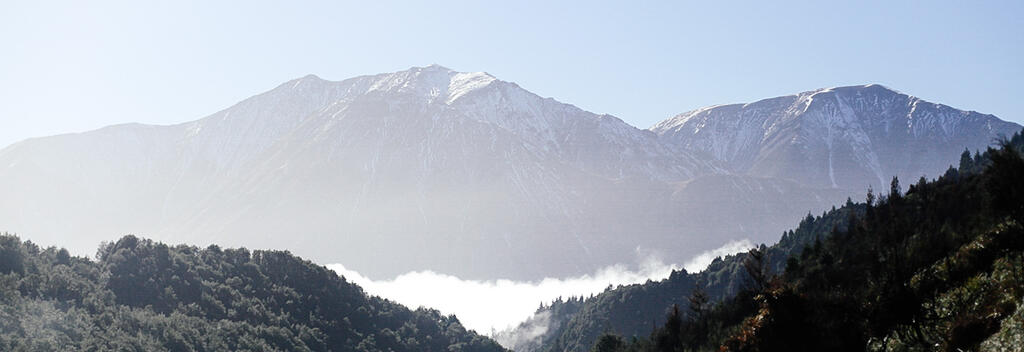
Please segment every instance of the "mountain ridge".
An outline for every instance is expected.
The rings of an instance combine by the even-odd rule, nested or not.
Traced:
[[[704,151],[727,164],[733,172],[788,178],[819,185],[841,188],[883,187],[888,176],[896,174],[906,179],[935,174],[946,167],[936,162],[919,164],[913,159],[921,152],[933,154],[921,159],[942,160],[941,155],[956,155],[947,145],[963,146],[966,139],[977,138],[978,129],[991,136],[1012,134],[1019,125],[1003,121],[992,115],[960,110],[941,104],[932,103],[878,84],[817,89],[787,96],[764,99],[751,103],[713,106],[680,114],[657,124],[650,129],[683,149]],[[808,178],[798,176],[786,171],[796,169],[823,169],[827,166],[827,173]],[[851,181],[869,178],[869,184],[855,184]],[[851,175],[849,179],[836,179],[839,172]],[[904,170],[893,169],[900,164],[911,164]],[[826,154],[816,155],[812,152],[826,150]],[[893,143],[877,148],[873,145],[888,143]],[[969,123],[971,127],[959,128]]]
[[[0,224],[44,243],[58,243],[59,234],[78,228],[84,236],[62,243],[76,250],[127,233],[145,234],[158,240],[289,249],[323,263],[344,260],[346,265],[374,277],[389,277],[411,270],[429,269],[472,278],[534,278],[583,274],[605,265],[637,261],[627,249],[652,250],[676,262],[736,239],[767,240],[810,211],[816,212],[863,190],[868,173],[855,173],[836,187],[821,181],[826,169],[785,143],[773,143],[761,159],[758,148],[745,158],[770,166],[781,159],[808,177],[778,171],[779,166],[739,171],[744,160],[714,156],[723,151],[695,147],[694,137],[674,139],[662,131],[637,128],[611,115],[594,113],[538,95],[486,73],[462,73],[435,65],[332,82],[311,74],[288,81],[203,118],[174,125],[120,125],[77,134],[30,139],[0,150],[0,201]],[[975,132],[947,156],[923,155],[944,164],[964,148],[987,146],[990,134]],[[389,253],[400,260],[379,265],[376,253]],[[665,239],[688,238],[690,242],[664,246]],[[721,144],[737,143],[737,135],[722,135]]]

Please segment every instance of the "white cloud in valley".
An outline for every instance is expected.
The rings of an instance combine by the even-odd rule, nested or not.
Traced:
[[[667,264],[654,256],[650,256],[634,267],[621,264],[605,267],[591,274],[567,278],[547,278],[535,281],[491,280],[465,280],[451,275],[429,271],[416,271],[403,274],[388,280],[373,280],[340,264],[330,264],[326,266],[350,281],[362,286],[367,293],[384,297],[413,308],[423,306],[437,309],[444,314],[455,314],[467,328],[486,334],[512,327],[530,318],[541,303],[548,303],[560,297],[588,296],[602,292],[609,286],[624,285],[667,278],[672,271],[681,268],[676,264]],[[724,246],[703,253],[688,261],[683,267],[692,272],[703,270],[715,257],[745,251],[754,246],[747,240],[729,242]]]
[[[720,247],[702,253],[692,258],[688,261],[683,266],[687,271],[692,273],[701,271],[707,268],[713,261],[716,258],[747,251],[756,246],[747,239],[731,241]]]

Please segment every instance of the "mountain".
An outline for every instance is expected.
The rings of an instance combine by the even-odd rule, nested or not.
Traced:
[[[372,278],[390,277],[412,270],[432,270],[474,279],[533,279],[589,273],[608,264],[636,262],[639,256],[656,255],[676,263],[736,239],[769,240],[811,211],[816,213],[862,190],[877,177],[845,164],[838,136],[828,150],[820,142],[778,143],[777,127],[757,129],[768,122],[741,120],[725,108],[704,120],[724,123],[716,136],[685,137],[686,125],[697,118],[674,118],[651,130],[637,129],[612,116],[596,114],[533,93],[483,72],[463,73],[436,65],[333,82],[310,76],[295,79],[200,120],[171,126],[117,125],[90,132],[31,139],[0,149],[0,229],[20,233],[38,243],[66,245],[76,253],[88,253],[98,242],[133,232],[167,242],[287,249],[321,263],[339,262]],[[925,146],[939,151],[919,154],[921,165],[946,165],[965,148],[984,148],[1006,123],[978,124],[976,114],[963,113],[965,123],[947,123],[950,135],[970,138],[942,139],[935,128],[871,147],[880,160]],[[820,180],[821,168],[802,158],[801,149],[813,156],[833,153],[837,184]],[[766,119],[776,126],[811,127],[818,113]],[[882,120],[868,105],[846,103],[856,114],[840,116],[852,122]],[[728,133],[727,122],[768,136],[766,142],[736,143],[741,134]],[[743,153],[726,153],[701,145],[697,140],[716,145],[743,145]],[[888,138],[883,128],[860,129],[873,141]],[[769,173],[773,160],[790,160],[789,166]],[[895,99],[902,95],[884,89],[864,88]],[[828,104],[816,98],[811,111]],[[956,118],[955,109],[935,108]],[[882,175],[903,170],[882,168]],[[809,130],[800,136],[820,138]]]
[[[85,249],[118,234],[139,233],[170,241],[289,248],[322,262],[345,261],[347,265],[374,276],[389,276],[415,269],[430,269],[473,277],[537,277],[585,272],[602,264],[601,255],[619,249],[606,239],[619,235],[600,231],[602,223],[591,208],[609,207],[605,198],[615,194],[625,202],[640,203],[627,191],[716,171],[715,165],[661,145],[652,133],[634,128],[611,116],[594,114],[539,96],[484,73],[459,73],[436,65],[334,82],[307,75],[198,121],[170,126],[118,125],[91,132],[27,140],[0,151],[2,188],[0,224],[45,243],[57,243],[63,233],[82,231],[68,246]],[[607,217],[620,220],[637,214],[628,212]],[[381,262],[381,254],[395,259]],[[634,259],[628,254],[620,262]]]
[[[4,233],[0,238],[0,340],[0,351],[136,350],[145,351],[506,351],[493,341],[463,328],[457,318],[424,308],[413,310],[382,298],[366,295],[361,288],[330,270],[281,251],[253,251],[212,246],[205,249],[182,245],[173,247],[128,235],[99,249],[96,260],[71,256],[66,249],[46,248]]]
[[[991,115],[959,110],[900,93],[880,85],[872,85],[829,88],[758,101],[753,103],[713,106],[684,113],[656,124],[651,129],[668,143],[686,150],[703,152],[724,163],[734,173],[764,177],[775,177],[793,180],[805,185],[863,191],[870,185],[877,189],[884,188],[894,175],[906,180],[914,180],[925,175],[939,175],[966,147],[973,150],[991,144],[997,135],[1007,136],[1019,130],[1019,125],[1001,120]]]

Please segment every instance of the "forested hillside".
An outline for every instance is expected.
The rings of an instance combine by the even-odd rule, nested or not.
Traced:
[[[429,309],[410,310],[394,302],[371,296],[328,269],[296,257],[287,252],[172,246],[130,236],[100,247],[96,260],[70,256],[66,249],[43,248],[10,235],[0,236],[0,351],[60,351],[79,350],[102,351],[308,351],[503,351],[496,343],[462,327],[457,319]]]
[[[655,326],[665,323],[665,311],[673,305],[686,306],[690,296],[698,286],[711,302],[717,302],[743,292],[748,280],[743,264],[748,255],[744,253],[714,260],[707,269],[698,273],[689,273],[683,270],[673,272],[669,278],[655,282],[620,286],[584,300],[556,301],[541,307],[535,315],[535,320],[544,320],[548,329],[531,340],[519,339],[512,349],[519,351],[584,351],[589,349],[602,333],[613,332],[626,336],[647,336]],[[806,246],[814,244],[815,240],[835,228],[842,229],[851,214],[864,214],[864,205],[848,201],[846,205],[817,217],[808,214],[799,224],[798,228],[784,232],[780,241],[774,245],[761,247],[771,271],[778,272],[782,270],[790,253],[798,253]],[[510,335],[529,335],[527,331],[535,328],[538,322],[528,321],[513,331]]]
[[[1024,344],[1024,173],[1024,139],[1018,133],[999,147],[973,157],[965,151],[959,165],[932,182],[921,179],[904,192],[896,178],[887,192],[868,192],[865,203],[849,204],[822,217],[805,220],[801,228],[819,224],[831,227],[810,237],[788,232],[781,243],[771,250],[755,249],[742,257],[741,265],[746,281],[739,294],[715,304],[703,290],[698,289],[678,300],[687,302],[669,307],[665,323],[646,336],[624,339],[610,330],[590,346],[597,351],[673,351],[696,350],[757,351],[1019,350]],[[781,262],[772,252],[794,237],[813,238],[811,245],[793,249],[791,257]],[[843,224],[835,223],[836,216],[847,216]]]
[[[849,200],[843,205],[819,216],[808,215],[794,230],[784,232],[779,242],[771,246],[762,246],[756,251],[763,281],[784,282],[792,274],[785,270],[796,270],[817,252],[835,265],[836,254],[823,255],[823,248],[859,248],[844,242],[834,242],[851,237],[876,239],[871,248],[860,248],[859,257],[845,260],[859,262],[849,270],[857,270],[863,266],[886,267],[887,259],[865,255],[894,245],[903,252],[900,257],[915,258],[911,266],[898,269],[924,277],[928,275],[923,263],[934,263],[991,231],[1009,231],[1017,227],[1021,219],[1000,215],[998,209],[1023,204],[1021,197],[995,196],[1005,195],[1024,180],[1024,174],[1013,166],[1015,155],[1012,150],[1021,151],[1024,142],[1018,133],[1002,148],[974,154],[965,151],[956,169],[952,167],[941,177],[930,182],[921,178],[904,193],[868,191],[871,204]],[[719,317],[708,323],[719,327],[709,330],[703,346],[715,350],[757,306],[750,274],[751,252],[715,260],[706,270],[699,273],[676,272],[664,281],[618,287],[576,304],[575,310],[560,309],[564,303],[556,302],[539,310],[537,317],[550,317],[549,328],[532,342],[516,345],[518,350],[581,351],[590,349],[601,335],[607,333],[628,337],[637,335],[644,342],[655,326],[661,326],[672,316],[673,306],[680,307],[678,318],[690,322],[698,312],[689,309],[696,290],[699,300],[708,300],[699,308],[703,315]],[[879,235],[885,231],[897,231],[901,235]],[[848,234],[830,240],[833,233]],[[873,279],[879,278],[858,277],[853,281]],[[787,274],[769,281],[775,274]],[[708,310],[716,306],[714,315]]]

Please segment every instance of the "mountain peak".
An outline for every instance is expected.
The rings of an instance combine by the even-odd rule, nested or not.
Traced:
[[[301,77],[290,80],[281,85],[298,85],[304,82],[326,82],[328,81],[314,74],[308,74]]]
[[[903,93],[883,85],[875,83],[868,83],[870,84],[845,86],[839,86],[823,88],[808,92],[809,93],[836,92],[844,92],[859,93],[872,92],[874,93],[907,95]]]
[[[314,74],[308,74],[304,76],[298,79],[302,80],[322,80],[320,81],[324,80],[318,76]]]
[[[485,87],[498,80],[493,76],[485,72],[458,72],[437,64],[433,64],[425,67],[413,67],[407,70],[383,75],[375,82],[371,86],[368,91],[377,91],[399,93],[411,93],[416,95],[425,96],[429,99],[436,101],[442,101],[449,104],[468,93]]]
[[[283,89],[285,90],[306,89],[312,86],[319,86],[330,81],[325,80],[314,74],[308,74],[301,77],[289,80],[279,85],[277,89],[271,91],[277,91]]]
[[[424,77],[432,75],[446,76],[475,77],[485,77],[491,80],[497,80],[497,78],[486,72],[479,71],[473,72],[467,72],[457,71],[441,65],[435,64],[421,67],[415,66],[407,70],[392,73],[392,75],[397,75],[405,73]]]
[[[453,70],[447,67],[435,63],[422,67],[412,67],[411,69],[427,70],[440,71],[453,71]]]

